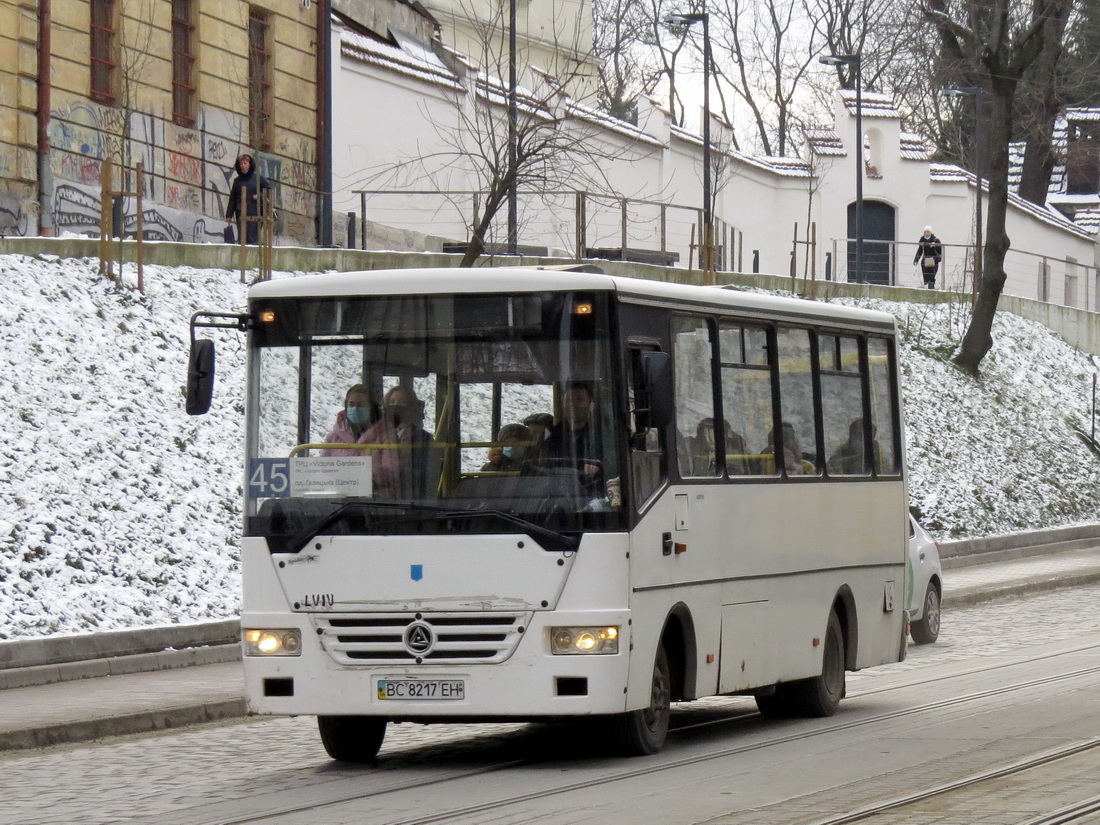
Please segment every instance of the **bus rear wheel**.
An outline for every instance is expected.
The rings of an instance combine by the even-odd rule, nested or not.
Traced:
[[[845,691],[845,645],[843,631],[840,621],[835,612],[831,612],[829,618],[825,635],[821,676],[792,683],[789,687],[792,699],[798,710],[798,715],[809,717],[823,717],[832,716],[836,711]]]
[[[387,721],[383,718],[360,716],[318,716],[318,726],[322,743],[329,756],[338,761],[357,763],[370,762],[375,758],[382,744],[385,734]]]
[[[842,625],[835,612],[830,612],[825,635],[821,676],[777,685],[773,694],[756,696],[756,702],[761,715],[767,718],[818,717],[833,716],[845,691],[845,645]]]
[[[658,648],[652,676],[650,703],[648,707],[611,717],[608,727],[612,744],[616,752],[629,756],[651,755],[660,751],[666,740],[670,721],[671,683],[669,664],[663,643]]]

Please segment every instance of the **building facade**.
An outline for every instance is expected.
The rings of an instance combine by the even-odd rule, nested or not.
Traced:
[[[921,287],[924,280],[913,261],[923,227],[931,225],[946,247],[937,287],[960,291],[973,290],[977,183],[973,175],[958,167],[935,163],[923,137],[904,131],[901,113],[888,96],[865,92],[862,103],[863,138],[857,137],[854,95],[838,92],[832,124],[807,131],[807,154],[800,158],[750,157],[730,149],[720,124],[712,123],[711,164],[720,269]],[[379,35],[341,26],[332,36],[340,51],[333,75],[337,100],[369,101],[370,110],[388,113],[383,124],[354,106],[336,110],[334,124],[335,207],[366,219],[354,244],[380,249],[455,249],[468,239],[480,196],[487,189],[486,156],[501,151],[501,134],[478,133],[471,112],[489,110],[492,122],[504,124],[505,88],[436,44],[385,43]],[[703,148],[698,136],[675,126],[668,111],[650,99],[639,100],[637,126],[613,120],[573,99],[560,100],[536,87],[520,89],[520,98],[556,112],[567,111],[576,176],[570,186],[557,181],[542,192],[520,191],[518,245],[528,253],[573,258],[596,255],[699,265]],[[1073,222],[1055,210],[1038,208],[1012,195],[1007,226],[1013,245],[1006,262],[1007,293],[1090,309],[1100,307],[1095,224]],[[864,273],[856,275],[854,251],[857,156],[853,148],[860,145],[864,216]],[[505,215],[500,214],[488,239],[493,250],[504,245]]]
[[[0,89],[0,151],[0,216],[9,234],[99,233],[102,162],[111,160],[115,168],[111,191],[133,193],[137,163],[143,167],[144,228],[146,238],[199,242],[223,240],[225,206],[237,155],[249,151],[277,191],[280,236],[304,243],[315,242],[318,205],[318,53],[319,7],[307,0],[266,0],[262,3],[223,3],[216,0],[17,0],[0,10]],[[124,200],[124,232],[133,232],[135,220],[133,199]]]

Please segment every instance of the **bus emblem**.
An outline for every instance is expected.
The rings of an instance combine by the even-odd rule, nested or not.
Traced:
[[[403,641],[406,648],[413,656],[422,656],[428,654],[435,645],[435,637],[431,626],[423,622],[414,622],[407,627],[404,633]]]
[[[414,581],[420,581],[423,577],[423,564],[414,564],[410,566],[411,579]]]

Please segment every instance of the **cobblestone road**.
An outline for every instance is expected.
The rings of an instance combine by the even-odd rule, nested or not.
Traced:
[[[277,791],[310,790],[320,798],[340,795],[339,787],[362,775],[364,769],[337,765],[328,760],[320,744],[313,718],[266,718],[35,752],[10,752],[0,755],[0,768],[4,776],[0,823],[81,825],[162,820],[190,806],[213,799],[242,800]],[[1100,585],[946,611],[939,643],[911,648],[906,662],[853,674],[849,685],[867,686],[881,674],[1008,653],[1039,642],[1055,642],[1100,629]],[[439,763],[453,768],[457,754],[470,769],[523,753],[525,740],[539,736],[527,725],[425,726],[392,724],[371,780],[397,779],[411,767],[429,770]],[[713,699],[685,707],[702,709],[752,707],[751,699]]]

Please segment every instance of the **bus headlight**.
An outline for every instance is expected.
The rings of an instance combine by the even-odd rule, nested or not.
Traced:
[[[618,654],[618,626],[604,627],[585,627],[572,626],[568,627],[551,627],[551,650],[554,655],[598,654]]]
[[[245,629],[243,632],[245,652],[246,656],[299,656],[301,652],[301,635],[299,629]]]

